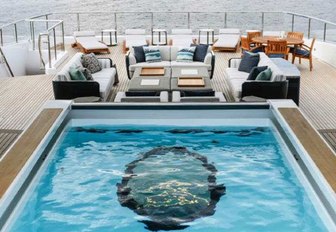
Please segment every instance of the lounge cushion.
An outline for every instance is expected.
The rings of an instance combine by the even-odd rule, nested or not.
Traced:
[[[84,68],[87,68],[92,74],[98,72],[102,70],[102,68],[96,56],[92,53],[88,54],[83,54],[81,58],[81,62]]]
[[[240,79],[244,81],[248,78],[249,74],[249,73],[237,71],[239,70],[236,68],[228,68],[226,69],[227,77],[229,80],[234,79]]]
[[[112,79],[113,81],[111,82],[114,82],[114,79],[113,77],[116,75],[116,70],[113,68],[105,68],[107,69],[103,69],[99,72],[92,74],[93,78],[95,81],[99,81],[101,79]]]
[[[170,61],[171,68],[178,67],[205,67],[209,70],[211,70],[211,65],[206,64],[203,62],[184,62],[172,61],[171,63]]]
[[[194,53],[196,48],[194,47],[186,47],[188,48],[183,48],[178,51],[176,61],[179,62],[193,62]]]
[[[310,53],[309,51],[302,49],[296,48],[295,50],[294,48],[294,53],[298,55],[309,57]]]
[[[145,62],[146,61],[145,59],[145,55],[143,47],[145,46],[133,46],[134,54],[135,58],[137,63],[141,62]]]
[[[267,68],[267,66],[255,66],[257,67],[253,67],[247,79],[248,80],[255,80],[257,77],[261,72],[266,70]]]
[[[196,45],[192,44],[191,45],[191,46],[195,46],[196,47],[193,59],[195,61],[204,62],[204,60],[208,52],[209,45],[203,44]]]
[[[71,80],[75,80],[80,81],[86,80],[85,76],[84,75],[80,70],[80,67],[76,67],[72,66],[73,67],[70,67],[69,71],[71,79]]]
[[[238,68],[239,71],[250,73],[253,67],[257,66],[260,58],[259,59],[259,54],[257,53],[244,52],[242,59]]]
[[[271,69],[267,68],[267,69],[259,73],[255,80],[267,81],[271,80],[272,74],[272,73]]]
[[[86,49],[90,50],[99,49],[106,49],[108,48],[107,45],[98,41],[97,40],[95,37],[77,37],[76,40],[77,43],[82,44],[80,45]]]
[[[146,62],[152,63],[153,62],[161,62],[161,54],[159,49],[158,48],[150,47],[143,47],[145,55],[145,58]]]

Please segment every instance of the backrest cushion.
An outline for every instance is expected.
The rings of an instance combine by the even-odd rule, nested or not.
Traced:
[[[92,74],[98,72],[102,70],[102,67],[96,56],[92,53],[88,54],[83,54],[81,58],[81,62],[84,68],[87,68]]]
[[[279,67],[275,64],[273,62],[266,54],[261,52],[260,54],[259,52],[260,60],[257,66],[267,66],[271,69],[272,73],[271,81],[282,81],[286,80],[286,77]]]
[[[269,67],[265,66],[259,66],[261,67],[255,66],[257,67],[253,67],[247,79],[248,80],[255,80],[259,74],[260,73],[263,71],[264,71]]]
[[[259,55],[258,53],[244,52],[243,55],[242,59],[238,68],[238,72],[239,71],[250,73],[253,67],[257,66],[259,62]]]
[[[194,53],[196,48],[197,47],[185,47],[187,48],[182,48],[178,51],[176,61],[181,62],[193,62]]]
[[[71,79],[72,80],[86,80],[85,76],[84,75],[80,70],[79,67],[71,66],[73,67],[70,67],[69,71]]]
[[[267,69],[259,73],[255,80],[264,81],[270,81],[272,76],[272,72],[270,68],[267,68]]]
[[[143,47],[145,46],[133,46],[134,56],[136,60],[137,63],[144,62],[146,61],[145,56],[144,50]]]
[[[83,67],[81,63],[81,59],[82,53],[76,53],[70,60],[67,64],[65,64],[61,71],[57,73],[57,74],[54,79],[54,81],[71,81],[71,78],[69,73],[70,69],[71,66],[82,67]]]
[[[143,50],[144,48],[145,58],[146,62],[160,62],[162,61],[161,57],[161,53],[159,49],[155,47],[144,47]]]
[[[171,61],[171,47],[169,46],[154,46],[157,47],[160,51],[162,61]]]
[[[191,35],[192,33],[192,29],[172,29],[172,34],[175,35]]]
[[[191,46],[195,46],[196,47],[193,60],[195,61],[204,62],[204,60],[208,52],[209,46],[210,45],[202,44],[197,45],[191,44]]]

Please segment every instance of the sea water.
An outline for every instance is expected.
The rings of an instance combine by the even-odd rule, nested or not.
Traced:
[[[295,174],[285,155],[286,151],[271,127],[199,127],[128,125],[96,125],[98,126],[67,127],[47,159],[48,164],[43,168],[17,209],[9,230],[14,232],[77,231],[115,231],[130,232],[151,230],[144,221],[155,221],[160,223],[158,218],[151,218],[122,205],[120,201],[123,195],[118,192],[118,187],[134,178],[138,178],[133,184],[132,194],[136,195],[135,184],[145,192],[142,196],[150,198],[153,193],[150,189],[155,188],[157,192],[159,184],[150,186],[153,181],[157,183],[164,177],[174,184],[165,189],[183,197],[183,193],[176,193],[182,183],[188,182],[190,189],[208,185],[207,180],[201,177],[212,173],[217,186],[225,186],[225,190],[216,201],[212,201],[213,211],[207,215],[198,215],[192,220],[181,223],[185,231],[239,231],[284,231],[313,232],[326,230],[303,186]],[[149,153],[171,148],[183,151],[175,155],[173,151],[152,156]],[[204,202],[209,203],[210,192],[204,191],[197,197],[204,198]],[[179,209],[183,209],[182,199],[178,198]],[[160,208],[160,213],[164,215],[167,208]],[[155,205],[163,204],[157,197]],[[169,198],[173,194],[165,194],[165,201]],[[133,176],[126,172],[132,168]],[[157,176],[152,176],[153,170],[157,171]],[[180,215],[174,215],[178,221]],[[192,211],[192,206],[186,209]],[[171,230],[178,229],[173,226]],[[186,156],[190,153],[194,156]]]

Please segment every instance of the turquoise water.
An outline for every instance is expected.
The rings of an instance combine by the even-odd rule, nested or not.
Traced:
[[[218,201],[212,201],[215,208],[207,215],[197,215],[194,219],[185,221],[180,224],[184,231],[261,231],[326,231],[311,202],[291,168],[287,164],[282,149],[270,128],[266,127],[200,127],[156,126],[113,126],[101,125],[92,127],[68,127],[52,153],[50,162],[31,193],[26,197],[10,231],[40,232],[49,231],[121,231],[125,232],[148,231],[146,221],[158,220],[153,216],[145,216],[121,204],[117,184],[121,184],[127,168],[133,168],[134,176],[128,175],[128,184],[132,186],[133,195],[137,185],[149,200],[152,188],[158,191],[161,178],[169,179],[170,186],[166,185],[164,199],[177,202],[180,210],[184,210],[182,201],[189,200],[187,211],[200,212],[190,202],[195,202],[196,197],[203,205],[210,202],[206,175],[213,175],[217,186],[225,186],[225,191],[216,196]],[[180,187],[194,192],[193,199],[185,197],[184,193],[178,192]],[[157,201],[150,204],[163,204],[160,199],[152,197]],[[167,154],[148,155],[160,151]],[[171,147],[180,152],[166,151]],[[187,185],[193,182],[195,186]],[[161,214],[168,213],[160,210]]]

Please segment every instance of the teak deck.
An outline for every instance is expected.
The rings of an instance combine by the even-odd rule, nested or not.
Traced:
[[[62,109],[44,109],[37,117],[29,127],[10,150],[0,163],[0,199],[2,197],[16,177],[33,153],[47,133],[55,121],[62,111]]]
[[[279,108],[279,111],[285,119],[299,140],[311,157],[332,188],[336,193],[336,156],[332,151],[326,144],[319,135],[307,121],[299,110],[295,108]]]

